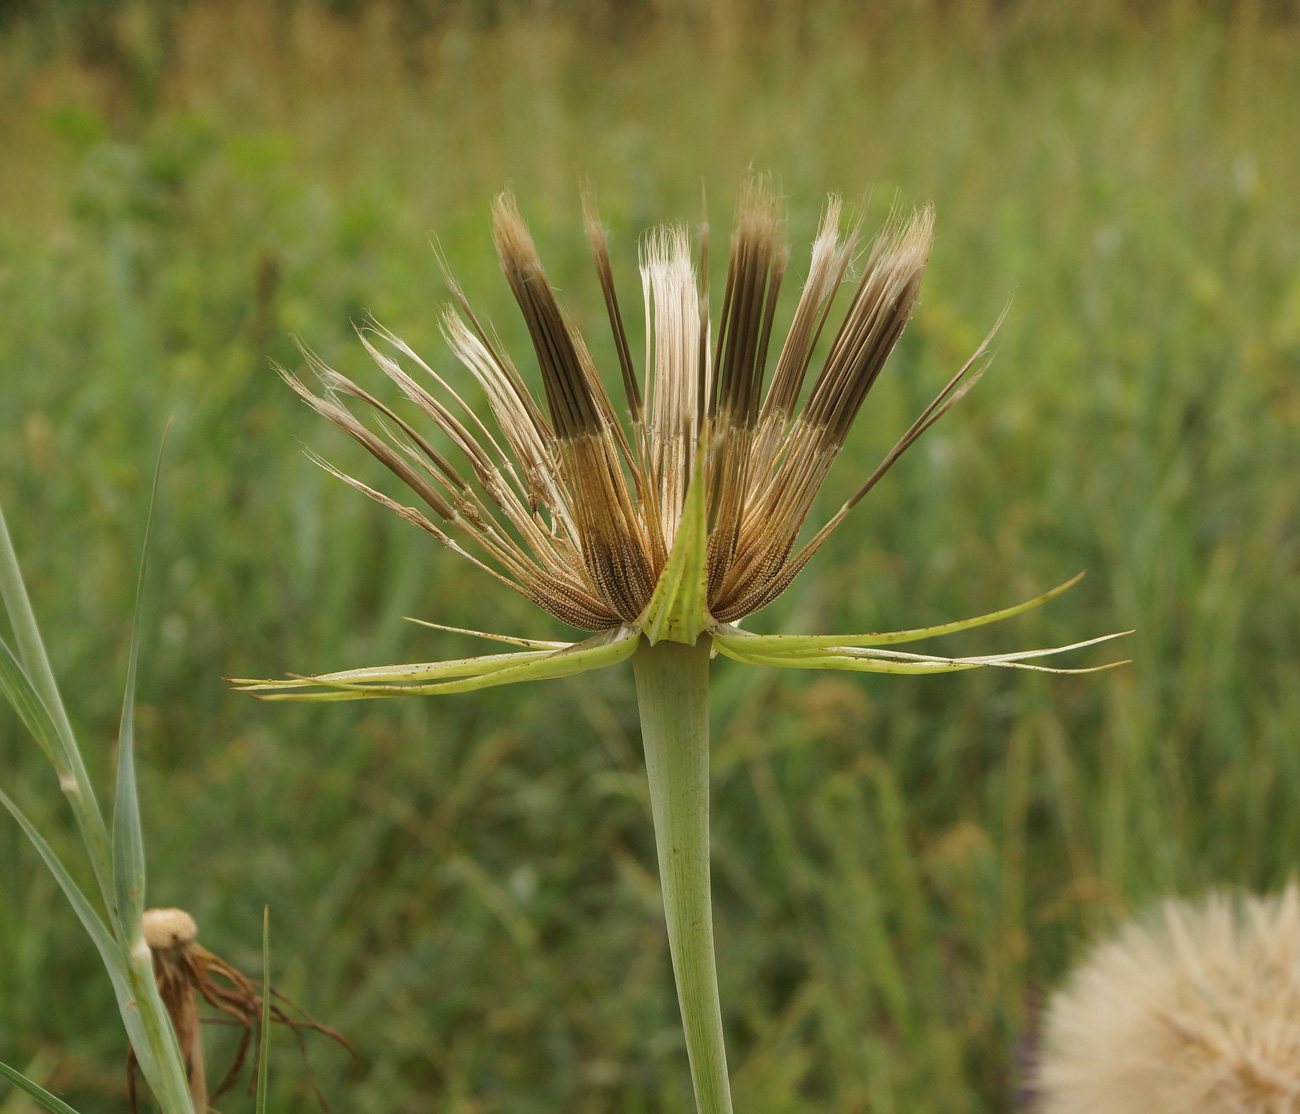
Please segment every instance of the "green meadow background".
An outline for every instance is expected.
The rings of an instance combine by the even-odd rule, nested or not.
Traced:
[[[533,360],[490,247],[489,200],[511,184],[566,307],[607,369],[616,366],[580,222],[579,185],[597,187],[637,350],[637,236],[664,219],[699,220],[704,186],[717,258],[747,169],[774,174],[787,201],[794,287],[827,192],[839,191],[872,226],[894,207],[935,203],[939,230],[919,309],[820,499],[818,517],[837,507],[1012,301],[990,374],[865,500],[787,595],[747,624],[754,630],[831,632],[919,626],[1016,603],[1087,568],[1083,583],[1039,612],[935,644],[940,653],[995,652],[1134,628],[1117,672],[1062,678],[993,671],[927,678],[778,673],[716,662],[714,676],[714,871],[722,995],[738,1112],[973,1114],[1018,1108],[1043,1002],[1094,934],[1167,892],[1282,885],[1300,854],[1300,31],[1290,5],[916,0],[862,6],[750,0],[89,3],[7,5],[0,27],[0,496],[92,775],[109,795],[137,562],[156,447],[172,416],[148,591],[138,733],[151,902],[190,909],[208,948],[256,973],[263,906],[269,904],[274,982],[358,1046],[364,1069],[318,1037],[306,1041],[321,1087],[337,1111],[479,1114],[682,1114],[693,1109],[658,895],[630,669],[436,700],[310,707],[257,705],[222,680],[481,653],[480,643],[411,626],[402,618],[560,638],[561,626],[310,464],[302,446],[391,491],[374,463],[290,396],[269,363],[301,364],[293,338],[383,394],[352,328],[371,314],[462,384],[436,326],[445,295],[431,241],[525,368]],[[125,1110],[125,1041],[107,978],[67,904],[14,823],[0,818],[0,1058],[30,1071],[87,1113]],[[75,858],[78,842],[49,765],[7,709],[0,709],[0,779]],[[316,1109],[293,1038],[274,1033],[272,1109]],[[209,1030],[213,1079],[235,1047],[233,1030]],[[220,1109],[252,1110],[241,1088]],[[0,1092],[2,1114],[32,1109]]]

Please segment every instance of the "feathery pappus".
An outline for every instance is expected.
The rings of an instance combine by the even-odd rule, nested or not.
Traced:
[[[1215,895],[1196,903],[1168,899],[1146,919],[1130,923],[1094,949],[1050,1002],[1037,1074],[1038,1109],[1044,1114],[1291,1114],[1300,1111],[1300,891],[1294,882],[1281,893],[1262,897]]]

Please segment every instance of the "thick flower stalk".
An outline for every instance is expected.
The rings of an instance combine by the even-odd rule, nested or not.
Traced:
[[[985,624],[1031,608],[1069,587],[979,618],[898,633],[807,637],[753,635],[737,624],[783,592],[835,528],[899,457],[973,385],[983,368],[990,335],[843,506],[802,545],[797,544],[818,491],[915,306],[933,237],[931,209],[888,223],[868,247],[847,310],[810,385],[810,368],[838,292],[858,255],[858,229],[842,230],[840,200],[829,200],[791,325],[764,391],[778,297],[789,257],[778,203],[764,181],[750,181],[740,199],[716,335],[711,325],[707,276],[708,228],[702,229],[698,273],[684,227],[660,227],[644,237],[640,261],[646,334],[643,374],[635,366],[614,282],[605,232],[589,200],[586,228],[618,356],[623,406],[612,401],[581,337],[566,321],[512,197],[500,197],[492,214],[500,264],[530,333],[544,393],[544,406],[532,397],[515,365],[448,275],[454,303],[443,312],[443,335],[486,397],[490,418],[481,415],[398,338],[379,329],[362,331],[361,343],[440,435],[435,441],[370,392],[307,355],[323,390],[318,394],[287,371],[283,377],[306,402],[357,440],[416,493],[423,507],[409,506],[323,465],[590,638],[568,644],[484,635],[522,647],[516,652],[434,663],[367,668],[280,681],[245,682],[245,689],[267,700],[338,700],[462,692],[519,681],[569,675],[631,659],[636,676],[669,938],[699,1108],[707,1114],[730,1110],[713,953],[709,889],[707,671],[715,652],[751,664],[917,674],[994,666],[1064,672],[1034,659],[1098,642],[993,656],[953,658],[899,651],[894,645]],[[373,411],[383,434],[359,420],[347,403]]]

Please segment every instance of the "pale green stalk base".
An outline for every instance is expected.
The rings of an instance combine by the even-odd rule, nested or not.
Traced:
[[[712,929],[709,841],[709,752],[708,673],[711,639],[703,635],[694,646],[666,640],[651,646],[644,640],[632,658],[636,683],[669,943],[699,1114],[731,1114],[732,1108],[725,1054]]]

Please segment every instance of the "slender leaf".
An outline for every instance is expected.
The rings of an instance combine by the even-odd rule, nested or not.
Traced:
[[[120,974],[124,973],[125,963],[119,946],[66,868],[57,854],[26,815],[10,797],[0,789],[0,802],[20,825],[54,875],[101,955],[107,968]]]
[[[0,638],[0,685],[10,703],[43,750],[61,780],[70,774],[64,755],[63,746],[54,720],[21,664],[7,644]]]
[[[192,1114],[193,1108],[179,1044],[157,988],[150,952],[142,936],[145,867],[133,759],[133,715],[141,616],[140,601],[146,566],[142,556],[120,739],[118,782],[112,847],[49,667],[7,532],[0,516],[0,584],[18,643],[17,656],[6,645],[0,655],[0,685],[49,755],[76,816],[102,892],[111,928],[104,924],[49,844],[17,805],[1,791],[0,802],[15,817],[46,862],[99,951],[112,982],[125,1028],[144,1074],[166,1114]],[[156,470],[145,537],[146,556],[158,481]]]
[[[134,760],[134,712],[145,579],[148,565],[148,554],[166,439],[165,430],[153,477],[138,574],[125,692],[120,721],[116,795],[113,818],[113,868],[114,888],[120,924],[128,950],[134,952],[143,941],[142,918],[145,900],[146,868]]]
[[[147,946],[144,950],[144,979],[137,967],[96,913],[55,852],[17,804],[0,790],[0,802],[16,819],[53,873],[98,951],[112,981],[122,1018],[142,1070],[167,1114],[188,1114],[192,1111],[179,1046],[158,995]],[[160,1070],[156,1049],[169,1038],[174,1050],[168,1071]],[[180,1090],[176,1088],[175,1079],[180,1079]]]
[[[259,1045],[256,1109],[256,1114],[265,1114],[267,1106],[269,1036],[271,1019],[270,1015],[271,991],[269,956],[269,906],[264,906],[263,948],[262,1012]]]
[[[55,770],[70,771],[71,779],[60,773],[62,786],[72,808],[108,909],[110,921],[116,926],[116,909],[110,898],[112,891],[112,867],[108,833],[47,657],[3,514],[0,509],[0,592],[17,644],[16,658],[53,722],[64,760]]]
[[[142,1070],[166,1114],[185,1114],[193,1109],[184,1062],[175,1031],[157,988],[150,951],[144,939],[142,923],[146,886],[146,865],[134,763],[134,711],[148,555],[166,440],[166,430],[159,451],[151,490],[139,568],[124,698],[120,723],[116,795],[113,819],[113,876],[119,938],[128,964],[125,981],[130,1001],[124,1001],[119,987],[119,1004]]]
[[[17,1087],[54,1114],[79,1114],[74,1108],[16,1070],[0,1061],[0,1073]]]
[[[43,644],[4,517],[0,508],[0,595],[12,626],[17,645],[17,658],[47,708],[54,717],[65,749],[76,750],[74,738]]]

